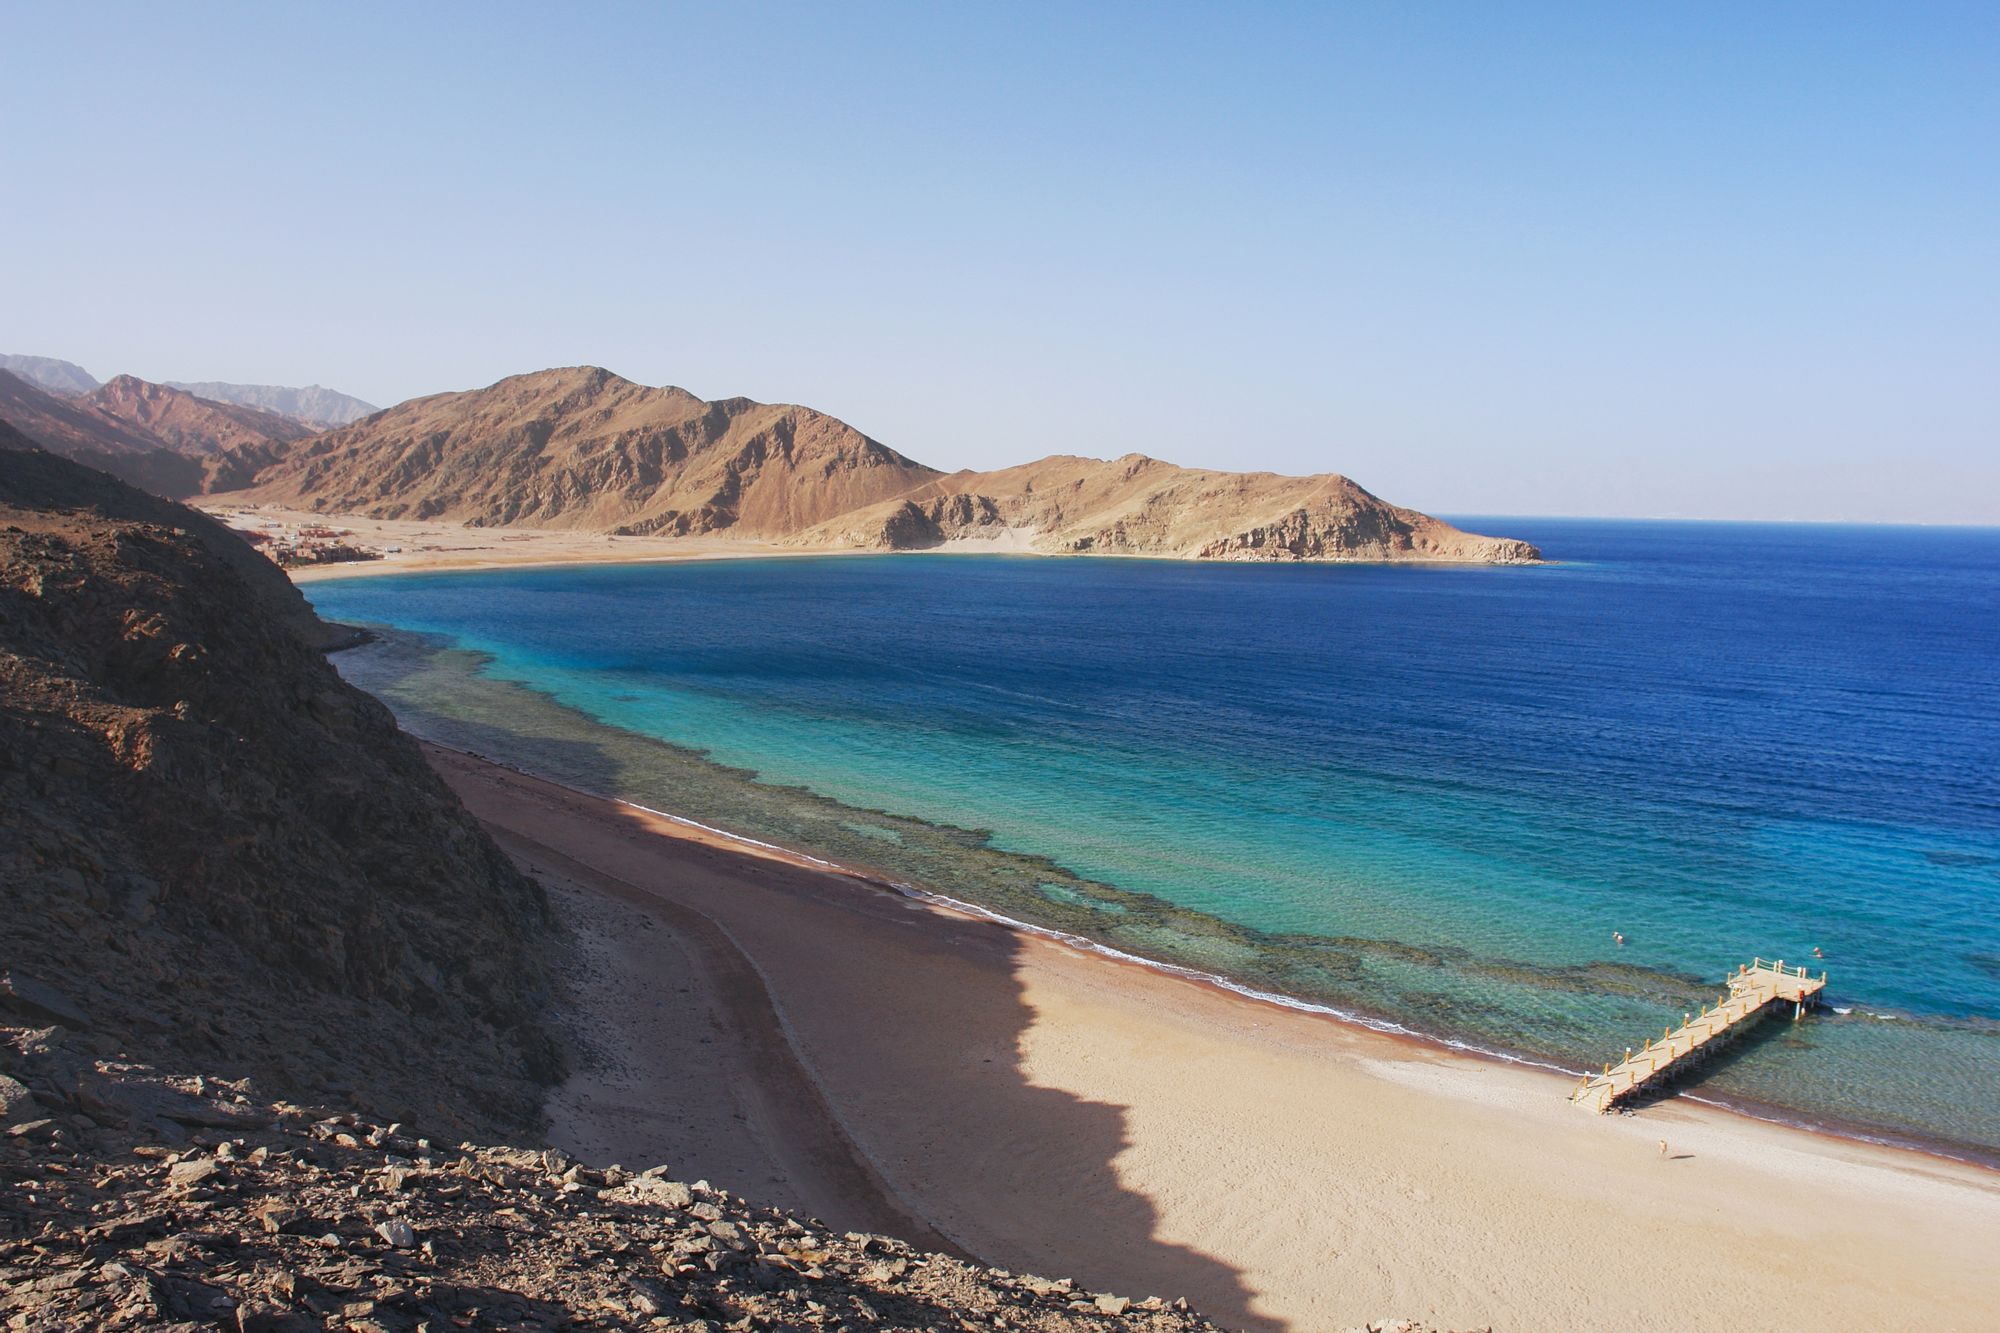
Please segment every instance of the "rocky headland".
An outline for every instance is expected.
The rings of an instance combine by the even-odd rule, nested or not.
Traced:
[[[641,386],[595,366],[518,375],[481,390],[416,399],[288,448],[225,499],[392,520],[433,520],[466,525],[576,529],[625,536],[727,536],[813,549],[898,551],[957,546],[1073,554],[1143,555],[1194,559],[1532,562],[1540,556],[1528,543],[1471,535],[1417,511],[1391,506],[1338,474],[1298,477],[1188,469],[1136,454],[1112,460],[1057,456],[995,472],[942,474],[811,408],[734,399],[709,403],[679,388]]]

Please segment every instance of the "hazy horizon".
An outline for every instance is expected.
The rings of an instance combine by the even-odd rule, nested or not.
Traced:
[[[1148,454],[1191,466],[1346,474],[1392,502],[1444,514],[2000,524],[2000,80],[2000,14],[1970,5],[1689,15],[1561,10],[1008,12],[709,8],[611,10],[582,20],[529,8],[24,12],[14,15],[0,103],[17,127],[0,156],[23,207],[0,224],[16,262],[0,280],[0,348],[75,361],[96,376],[326,386],[383,405],[559,364],[594,363],[641,382],[813,405],[930,466],[991,468],[1050,453]]]

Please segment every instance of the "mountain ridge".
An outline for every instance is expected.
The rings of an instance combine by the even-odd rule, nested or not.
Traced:
[[[232,404],[275,414],[317,429],[332,429],[366,417],[381,409],[357,397],[317,384],[301,387],[236,383],[219,381],[187,382],[163,381],[166,385],[213,401]]]
[[[1540,553],[1527,543],[1466,533],[1421,512],[1388,504],[1339,473],[1300,477],[1187,468],[1135,453],[1110,461],[1062,454],[991,472],[946,473],[916,461],[831,416],[800,405],[729,398],[708,402],[677,386],[643,386],[599,367],[580,365],[510,376],[484,388],[411,399],[347,427],[289,446],[226,493],[226,499],[380,518],[596,531],[625,536],[727,535],[818,549],[914,550],[978,541],[1055,554],[1122,554],[1194,559],[1532,563]]]
[[[274,413],[205,398],[189,391],[120,374],[77,400],[102,413],[127,421],[174,451],[198,457],[213,457],[241,447],[290,442],[313,433],[308,426]]]
[[[0,368],[59,396],[74,396],[89,392],[99,386],[99,381],[81,366],[58,358],[19,354],[0,354]]]
[[[0,369],[0,419],[53,452],[170,499],[183,499],[214,487],[218,478],[227,482],[276,457],[274,449],[309,435],[309,428],[270,413],[204,399],[173,388],[122,375],[86,393],[67,397],[52,393],[8,371]]]

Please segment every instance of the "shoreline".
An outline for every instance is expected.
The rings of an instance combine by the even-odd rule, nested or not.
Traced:
[[[294,566],[285,570],[295,583],[410,574],[437,574],[599,565],[645,565],[724,560],[917,555],[1011,555],[1050,559],[1075,558],[1160,561],[1171,564],[1450,568],[1462,569],[1547,567],[1561,563],[1551,560],[1496,562],[1419,557],[1379,560],[1227,560],[1122,552],[1048,552],[1009,539],[955,539],[931,548],[905,550],[789,546],[754,538],[627,536],[571,529],[499,526],[469,527],[433,520],[389,520],[236,502],[223,495],[200,497],[196,508],[240,531],[255,531],[231,521],[239,516],[295,526],[339,525],[370,549],[403,548],[380,559]]]
[[[836,875],[870,888],[1057,944],[1081,955],[1200,985],[1238,1000],[1324,1020],[1352,1032],[1415,1046],[1443,1056],[1538,1072],[1570,1083],[1588,1071],[1569,1068],[1540,1053],[1503,1049],[1414,1027],[1390,1017],[1263,989],[1225,974],[1134,953],[1070,931],[1010,916],[997,910],[904,881],[873,867],[832,860],[798,848],[770,842],[611,794],[578,787],[496,758],[418,735],[421,744],[669,822],[677,826],[801,868]],[[1808,1120],[1785,1106],[1697,1093],[1671,1084],[1661,1094],[1640,1101],[1639,1110],[1678,1101],[1794,1133],[1911,1154],[2000,1175],[2000,1152],[1952,1140],[1889,1132],[1878,1127],[1832,1120]]]
[[[1099,1289],[1181,1293],[1230,1326],[1306,1330],[1399,1315],[1503,1326],[1771,1326],[1771,1308],[1799,1310],[1799,1326],[1872,1327],[1919,1306],[1933,1327],[1973,1327],[2000,1287],[1971,1257],[2000,1227],[2000,1189],[1989,1170],[1918,1152],[1808,1132],[1674,1099],[1625,1117],[1587,1117],[1563,1101],[1564,1078],[1261,1002],[1201,981],[1099,955],[912,898],[885,881],[675,821],[426,742],[427,754],[479,817],[710,918],[756,967],[796,1056],[841,1127],[907,1210],[981,1260],[1020,1271],[1070,1271]],[[1713,1325],[1671,1305],[1627,1303],[1672,1263],[1697,1264],[1713,1282]],[[1828,1294],[1801,1287],[1785,1257],[1828,1252],[1865,1292],[1841,1291],[1837,1314],[1803,1317]],[[1791,1200],[1776,1231],[1751,1200]]]

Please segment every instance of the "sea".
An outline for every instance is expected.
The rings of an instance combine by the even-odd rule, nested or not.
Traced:
[[[1136,957],[1209,974],[1248,993],[1567,1072],[1593,1069],[1718,999],[1733,968],[1758,956],[1827,972],[1827,1008],[1803,1022],[1765,1023],[1679,1092],[1775,1119],[2000,1163],[2000,530],[1464,517],[1462,525],[1538,543],[1552,563],[1535,567],[1248,564],[986,555],[822,556],[365,577],[306,585],[318,612],[380,636],[335,658],[345,677],[386,701],[408,731],[581,788],[809,854]]]

